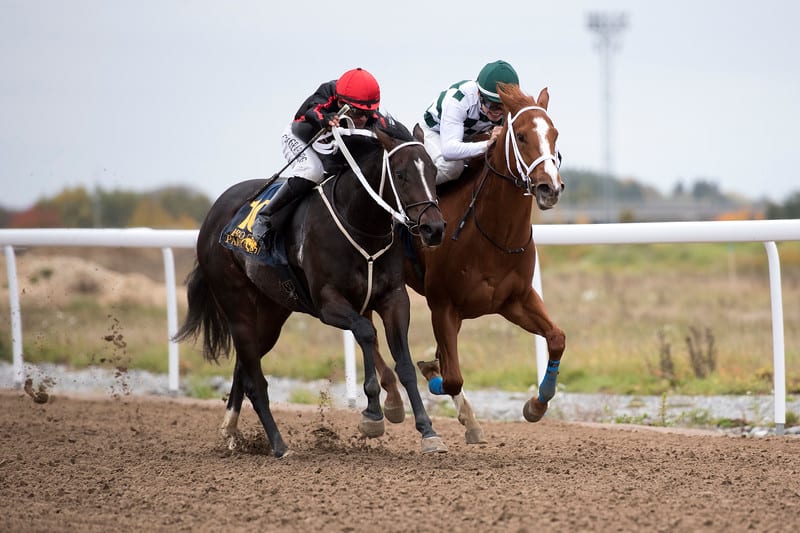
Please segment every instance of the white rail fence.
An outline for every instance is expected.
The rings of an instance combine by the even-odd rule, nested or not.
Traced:
[[[800,220],[772,220],[766,221],[676,222],[587,225],[537,225],[533,227],[537,245],[574,245],[739,242],[762,242],[765,246],[768,260],[772,317],[774,396],[774,420],[778,434],[783,432],[786,413],[785,356],[780,264],[776,241],[800,241]],[[179,388],[178,345],[171,340],[178,328],[177,304],[173,248],[194,248],[198,232],[194,230],[157,230],[146,228],[128,229],[0,229],[0,244],[4,247],[8,277],[13,362],[16,385],[21,385],[24,378],[21,314],[14,247],[49,246],[153,247],[162,249],[167,293],[167,334],[169,365],[169,389],[176,392]],[[354,340],[349,332],[344,332],[344,343],[347,398],[353,403],[357,396]],[[548,361],[545,340],[537,336],[535,344],[539,379],[543,376]],[[542,295],[541,276],[537,263],[533,285]]]

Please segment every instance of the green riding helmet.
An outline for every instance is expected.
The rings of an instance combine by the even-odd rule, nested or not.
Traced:
[[[499,82],[509,84],[519,84],[519,78],[515,70],[510,64],[502,60],[498,60],[487,64],[482,68],[477,78],[477,82],[480,92],[490,101],[499,103],[501,101],[497,92],[496,84]]]

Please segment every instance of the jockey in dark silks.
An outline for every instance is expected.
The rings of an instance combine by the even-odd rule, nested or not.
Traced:
[[[339,113],[346,103],[350,108],[345,115],[352,120],[354,128],[361,129],[368,128],[377,123],[386,123],[379,111],[380,99],[380,88],[374,77],[365,70],[358,68],[345,72],[339,79],[324,83],[304,101],[296,113],[293,121],[284,131],[281,138],[283,154],[287,161],[292,161],[287,173],[288,178],[271,200],[258,214],[253,226],[254,237],[268,249],[272,247],[274,235],[289,217],[289,209],[276,218],[276,213],[302,197],[321,182],[326,173],[333,173],[342,163],[342,159],[338,157],[336,148],[332,146],[330,129],[339,126]],[[323,128],[327,132],[316,139],[309,150],[305,148]]]

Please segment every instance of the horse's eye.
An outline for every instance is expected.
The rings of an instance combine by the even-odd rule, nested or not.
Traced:
[[[525,142],[525,135],[522,133],[517,133],[517,137],[518,141],[523,142]]]

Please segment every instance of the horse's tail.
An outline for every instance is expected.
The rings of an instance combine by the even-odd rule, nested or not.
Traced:
[[[222,315],[220,307],[203,274],[197,263],[188,278],[187,286],[188,312],[185,321],[173,338],[175,342],[187,340],[195,340],[202,329],[204,334],[203,345],[203,357],[208,361],[218,361],[220,354],[229,355],[231,348],[231,337],[227,322]]]

